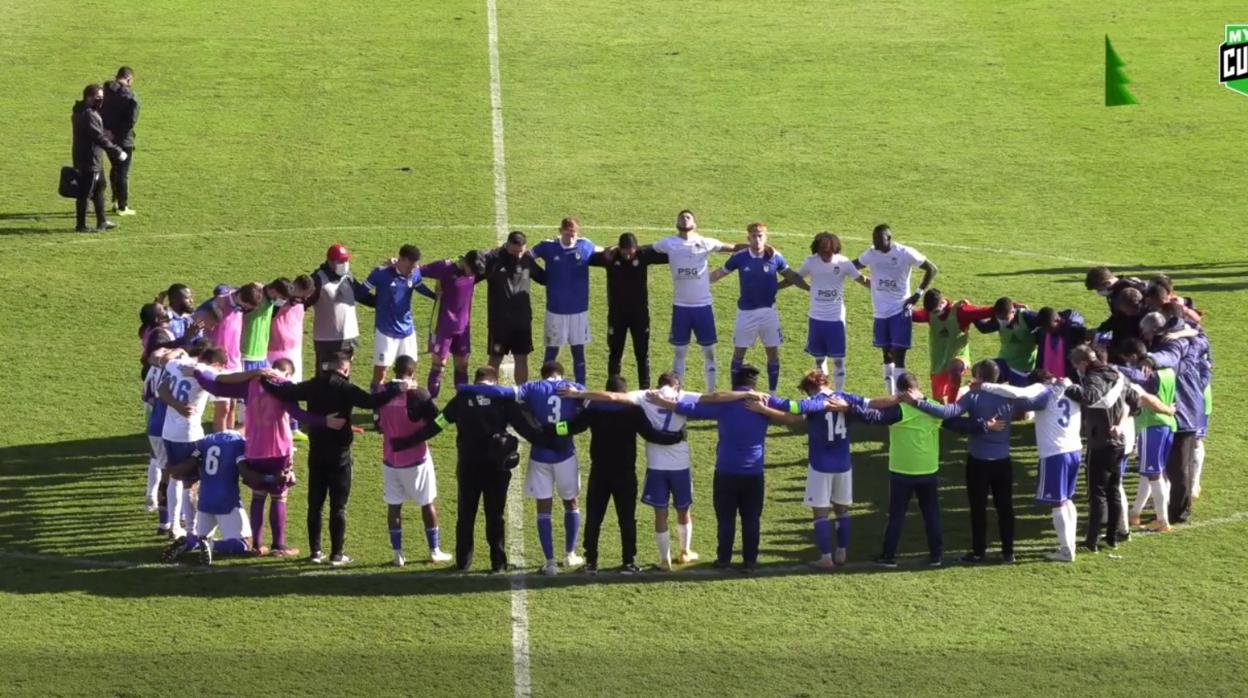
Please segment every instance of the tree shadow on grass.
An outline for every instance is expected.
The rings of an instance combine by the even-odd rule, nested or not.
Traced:
[[[133,489],[137,469],[146,467],[147,441],[145,434],[122,436],[0,448],[0,501],[7,503],[0,517],[0,593],[35,594],[74,591],[109,597],[144,598],[167,596],[258,598],[294,594],[357,596],[439,595],[503,591],[516,582],[515,576],[412,566],[398,571],[386,564],[358,563],[345,570],[333,570],[296,560],[227,560],[209,569],[156,565],[163,541],[134,540],[133,533],[153,520],[125,490]],[[911,504],[900,546],[901,569],[887,570],[870,564],[882,541],[888,498],[886,430],[876,426],[853,424],[856,505],[852,509],[851,564],[831,574],[940,573],[927,567],[926,541],[916,504]],[[762,535],[763,561],[751,577],[822,575],[805,563],[817,557],[798,489],[804,487],[806,471],[785,463],[767,471],[768,500]],[[1015,425],[1013,435],[1015,466],[1016,544],[1023,562],[1039,562],[1036,552],[1052,547],[1048,509],[1034,504],[1035,463],[1029,425]],[[946,561],[954,561],[969,544],[969,525],[963,476],[964,437],[942,433],[941,501]],[[707,550],[701,562],[674,573],[649,572],[631,577],[611,573],[606,559],[599,575],[568,572],[552,578],[524,575],[524,583],[537,589],[598,584],[700,584],[742,579],[742,572],[714,570]],[[989,509],[989,550],[996,546],[996,519]],[[773,430],[769,438],[807,438],[787,430]],[[74,541],[81,541],[82,554],[75,552]]]

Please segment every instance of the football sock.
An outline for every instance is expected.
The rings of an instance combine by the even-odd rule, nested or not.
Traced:
[[[884,363],[882,369],[886,395],[894,395],[894,371],[895,367],[893,363]]]
[[[468,372],[466,367],[462,368],[456,367],[454,370],[454,383],[457,388],[461,386],[469,383]]]
[[[850,542],[851,518],[848,512],[844,514],[837,515],[836,520],[836,547],[843,550],[847,549]]]
[[[168,482],[167,487],[167,515],[173,531],[179,535],[185,535],[185,529],[180,521],[183,514],[183,493],[184,483],[180,480],[171,477]]]
[[[692,530],[692,521],[686,524],[677,523],[678,542],[680,547],[680,552],[687,552],[691,550]]]
[[[714,346],[703,346],[702,349],[704,360],[704,372],[706,384],[706,390],[713,393],[716,389],[717,373],[717,367],[714,350]]]
[[[655,538],[658,549],[660,562],[671,562],[671,552],[670,531],[655,532]]]
[[[1117,529],[1119,533],[1129,533],[1129,525],[1127,517],[1128,508],[1125,487],[1119,482],[1116,495],[1112,492],[1110,496],[1117,496],[1120,502]]]
[[[1073,500],[1067,500],[1065,507],[1065,542],[1073,556],[1075,548],[1076,531],[1078,518],[1077,509]]]
[[[1170,496],[1169,487],[1169,482],[1160,477],[1148,483],[1152,494],[1157,521],[1163,525],[1169,525],[1168,510]]]
[[[286,547],[285,533],[287,516],[287,501],[284,497],[275,497],[270,501],[269,518],[272,538],[273,540],[273,547],[281,549]]]
[[[1067,533],[1068,529],[1066,523],[1067,510],[1065,506],[1060,506],[1052,509],[1052,516],[1054,528],[1057,536],[1059,549],[1068,551],[1073,550],[1073,540],[1067,540]]]
[[[774,394],[777,390],[780,376],[780,363],[778,362],[770,362],[767,364],[767,368],[769,387],[769,391]]]
[[[242,554],[247,552],[249,548],[247,542],[242,539],[224,539],[212,542],[212,549],[214,553],[225,554]]]
[[[146,497],[145,501],[149,502],[154,501],[157,497],[157,492],[160,482],[161,470],[157,464],[149,462],[149,466],[147,476],[146,489],[145,491]]]
[[[261,545],[263,540],[263,532],[264,512],[266,500],[266,494],[254,491],[249,507],[249,518],[252,534],[252,547],[258,550]]]
[[[579,510],[564,511],[565,541],[565,553],[571,553],[575,552],[579,533],[581,518]]]
[[[734,357],[730,363],[730,367],[731,375],[735,376],[744,364],[744,359],[738,359]]]
[[[1137,494],[1131,508],[1131,515],[1138,518],[1147,504],[1152,493],[1151,481],[1141,475],[1138,484]]]
[[[192,496],[192,489],[189,487],[184,487],[182,493],[183,507],[182,509],[186,524],[186,529],[192,533],[196,533],[195,524],[197,509],[196,504]]]
[[[572,345],[571,350],[575,380],[583,386],[586,382],[586,375],[587,371],[584,345]]]
[[[537,513],[537,527],[539,539],[545,560],[554,560],[553,537],[551,515],[550,513]]]
[[[1199,489],[1201,484],[1201,478],[1205,456],[1205,438],[1199,438],[1195,440],[1191,473],[1191,485],[1193,489]]]
[[[844,389],[846,382],[846,376],[845,359],[833,357],[833,361],[834,371],[833,369],[834,386],[834,390],[841,391]]]
[[[674,358],[673,369],[683,384],[686,368],[688,345],[673,346]]]
[[[544,357],[543,361],[546,362],[554,361],[558,356],[559,350],[559,346],[546,346],[544,353]]]
[[[826,517],[821,517],[814,520],[813,525],[815,542],[821,554],[826,557],[831,555],[833,551],[832,532],[832,522]]]
[[[822,373],[827,374],[827,357],[821,356],[815,356],[814,359],[814,363],[815,369]]]
[[[445,367],[432,362],[427,380],[427,390],[432,398],[437,398],[439,394]]]
[[[426,538],[430,552],[440,550],[440,531],[438,527],[431,528],[426,528],[425,531]]]
[[[401,551],[403,546],[403,528],[391,528],[389,531],[390,544],[394,551]]]

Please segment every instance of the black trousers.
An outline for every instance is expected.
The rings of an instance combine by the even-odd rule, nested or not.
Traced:
[[[330,505],[329,522],[331,542],[331,555],[339,555],[343,553],[346,529],[346,511],[350,493],[353,471],[352,452],[348,449],[341,453],[321,454],[309,453],[308,503],[307,522],[310,552],[314,554],[321,550],[322,511],[327,497]]]
[[[636,554],[636,508],[638,484],[635,467],[625,469],[609,466],[600,466],[591,463],[588,481],[587,503],[588,515],[585,527],[584,547],[588,564],[598,564],[598,543],[608,504],[613,498],[621,537],[621,559],[624,564],[634,564]]]
[[[1112,546],[1116,544],[1118,523],[1121,513],[1121,500],[1117,491],[1121,484],[1124,449],[1119,446],[1103,446],[1089,449],[1087,476],[1089,495],[1089,516],[1084,545],[1091,550],[1097,550],[1100,531],[1104,527],[1106,544]]]
[[[113,198],[118,208],[126,208],[128,203],[128,181],[130,168],[133,161],[134,146],[122,147],[127,156],[126,161],[120,161],[112,152],[108,152],[111,167],[110,168],[109,179],[113,194]]]
[[[646,312],[608,313],[608,375],[619,375],[627,336],[631,333],[635,358],[638,369],[638,389],[649,389],[650,385],[649,347],[650,319],[647,308]]]
[[[338,353],[346,352],[353,356],[355,351],[358,347],[359,341],[358,337],[347,340],[313,340],[316,364],[314,374],[319,375],[325,372],[324,365],[335,357]]]
[[[511,471],[492,465],[477,465],[460,463],[457,472],[456,567],[464,571],[472,566],[474,553],[475,523],[479,504],[484,499],[485,530],[490,552],[491,568],[497,570],[502,569],[506,564],[504,515]]]
[[[966,467],[966,486],[970,509],[972,536],[972,553],[978,556],[985,556],[987,547],[987,507],[990,493],[997,516],[999,536],[1003,555],[1012,555],[1014,550],[1015,517],[1012,498],[1013,480],[1012,462],[1009,458],[998,460],[981,460],[968,455]]]
[[[763,476],[724,474],[716,471],[713,482],[713,504],[717,520],[717,563],[728,564],[731,560],[735,538],[736,518],[740,516],[742,532],[742,557],[747,566],[756,564],[759,550],[761,514],[763,510],[765,485]]]
[[[86,216],[88,201],[92,202],[95,211],[97,227],[103,227],[106,221],[105,202],[105,188],[102,173],[97,171],[88,171],[78,170],[79,193],[76,199],[76,227],[81,228],[86,227]]]
[[[1172,447],[1165,465],[1165,472],[1170,484],[1169,520],[1172,524],[1186,522],[1191,516],[1191,487],[1192,483],[1191,472],[1195,457],[1196,431],[1182,431],[1175,433]]]

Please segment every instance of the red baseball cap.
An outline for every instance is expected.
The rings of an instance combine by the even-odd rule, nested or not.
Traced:
[[[346,246],[339,244],[334,244],[328,248],[326,257],[328,261],[335,262],[344,262],[350,260],[351,256]]]

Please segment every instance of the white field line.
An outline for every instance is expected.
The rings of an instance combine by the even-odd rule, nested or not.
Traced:
[[[496,0],[486,0],[487,12],[493,164],[493,181],[496,243],[502,245],[508,234],[508,209],[500,62],[499,55],[499,36]],[[531,687],[529,621],[527,605],[527,589],[524,577],[518,576],[511,579],[510,616],[512,635],[513,693],[516,698],[529,698],[533,692]],[[509,561],[520,566],[524,566],[523,511],[523,499],[520,493],[521,483],[515,482],[509,486],[507,499],[508,527],[510,542]],[[514,375],[514,361],[509,354],[501,367],[503,375]]]
[[[506,219],[506,195],[505,172],[497,163],[494,170],[496,218],[494,225],[482,224],[397,223],[393,224],[259,228],[237,228],[194,231],[180,231],[151,235],[128,235],[116,232],[102,235],[62,235],[49,233],[44,243],[57,245],[70,244],[95,244],[111,242],[129,243],[213,236],[336,231],[351,232],[390,231],[416,233],[427,231],[485,230],[494,227],[500,245],[510,228],[521,230],[555,230],[559,226],[548,224],[531,224],[508,226]],[[1087,265],[1127,266],[1129,263],[1087,259],[1020,249],[956,244],[906,238],[906,243],[918,248],[934,248]],[[674,232],[672,227],[637,225],[594,225],[585,227],[589,230],[649,232]],[[701,232],[714,235],[744,235],[744,229],[698,228]],[[810,239],[812,233],[774,230],[768,233],[773,236]],[[871,238],[837,234],[843,241],[869,242]],[[502,158],[503,149],[501,134],[494,143],[496,158]],[[501,128],[501,111],[496,111],[493,120],[497,128]],[[1208,279],[1185,279],[1185,281],[1212,281]],[[496,214],[501,203],[503,216]]]
[[[136,563],[118,560],[97,559],[32,552],[0,550],[0,559],[55,564],[88,569],[119,570],[157,570],[178,571],[190,574],[229,574],[281,578],[312,577],[354,577],[380,579],[390,576],[397,580],[406,577],[406,573],[366,571],[362,569],[338,569],[323,567],[275,571],[265,564],[244,566],[232,565],[203,568],[151,563]],[[597,576],[568,574],[550,578],[535,572],[495,576],[477,572],[447,572],[415,573],[411,578],[412,583],[425,585],[442,581],[472,581],[495,584],[506,578],[514,591],[517,584],[524,585],[530,582],[559,584],[573,578],[585,583],[612,580],[646,582],[666,581],[677,582],[689,578],[744,578],[741,573],[733,570],[723,571],[708,567],[699,567],[671,573],[649,572],[630,578],[604,572]],[[1129,547],[1140,542],[1248,521],[1248,512],[1238,512],[1226,516],[1179,525],[1167,534],[1142,533],[1133,535]],[[805,564],[762,566],[750,576],[776,576],[803,573],[836,575],[836,573],[822,573]],[[916,572],[927,569],[925,564],[914,568],[907,567],[905,560],[911,558],[917,560],[926,559],[926,553],[902,556],[902,572]],[[1048,551],[1053,547],[1043,542],[1029,542],[1018,546],[1021,550]],[[844,569],[851,571],[876,568],[871,562],[850,562]]]

